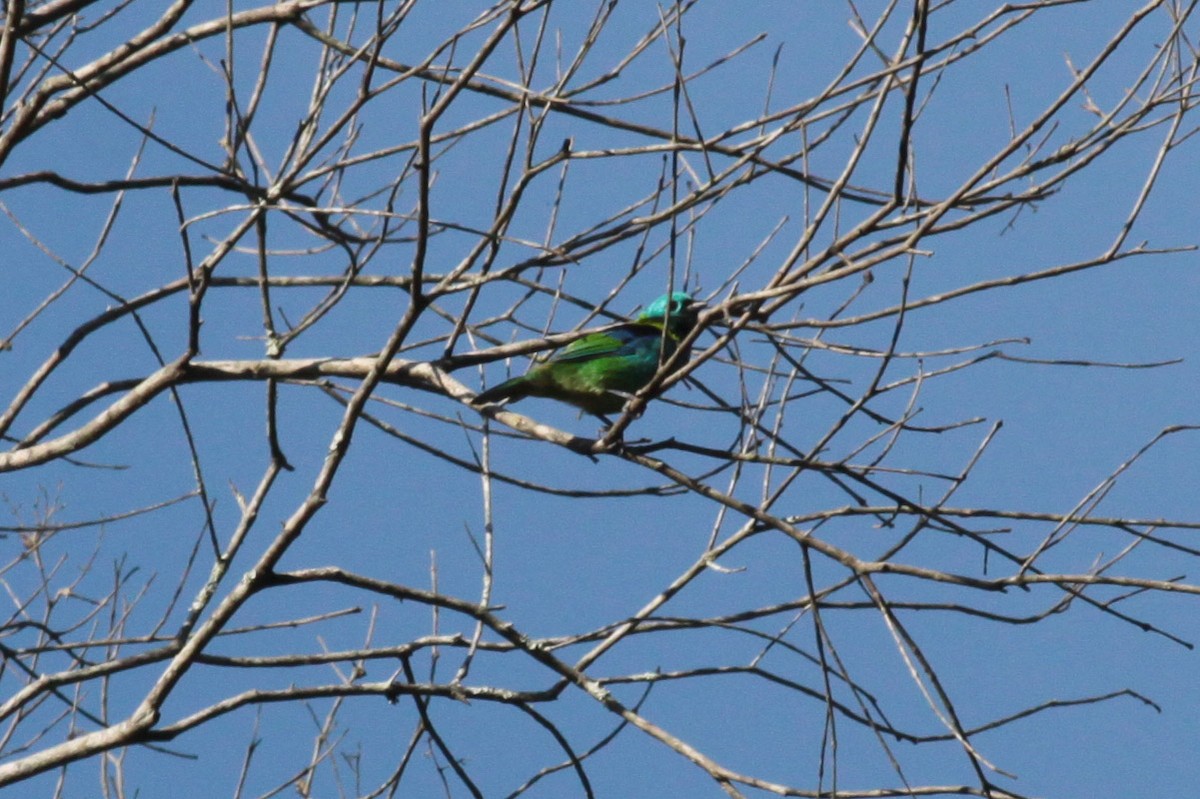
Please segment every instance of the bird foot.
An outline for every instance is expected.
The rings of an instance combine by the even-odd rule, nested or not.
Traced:
[[[647,405],[643,403],[633,411],[628,410],[630,402],[634,399],[636,395],[632,393],[623,391],[611,390],[610,393],[622,398],[626,403],[625,409],[623,409],[623,413],[628,413],[634,419],[640,418],[645,412]]]
[[[614,426],[614,422],[609,418],[602,414],[594,414],[602,421],[602,425],[599,429],[596,436],[597,440],[603,440]],[[633,444],[635,445],[649,442],[651,440],[643,438],[636,439],[626,442],[622,434],[615,439],[614,443],[620,445]]]

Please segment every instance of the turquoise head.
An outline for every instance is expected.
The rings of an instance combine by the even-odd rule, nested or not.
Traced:
[[[689,329],[695,322],[700,309],[704,306],[704,302],[693,299],[687,292],[677,291],[661,296],[649,305],[636,319],[640,322],[661,322],[668,319],[673,329]]]

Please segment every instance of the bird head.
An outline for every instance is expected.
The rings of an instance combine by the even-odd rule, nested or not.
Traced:
[[[640,322],[662,322],[667,319],[674,330],[684,330],[689,329],[694,325],[699,312],[704,306],[704,302],[693,298],[685,292],[677,291],[661,296],[649,305],[636,319]]]

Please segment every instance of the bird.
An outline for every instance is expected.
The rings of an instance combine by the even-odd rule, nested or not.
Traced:
[[[681,340],[691,331],[704,304],[685,292],[677,291],[662,296],[649,305],[635,320],[586,334],[553,353],[548,360],[533,367],[524,375],[507,380],[478,394],[472,401],[477,405],[500,402],[514,402],[529,396],[548,398],[571,404],[608,422],[604,415],[622,410],[629,396],[650,382],[661,364],[674,354]]]

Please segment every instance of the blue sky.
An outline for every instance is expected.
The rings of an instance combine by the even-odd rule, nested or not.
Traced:
[[[972,457],[994,422],[1004,424],[948,505],[1065,515],[1166,426],[1195,424],[1197,254],[1187,250],[1131,258],[1049,280],[981,292],[906,313],[895,349],[884,383],[972,358],[938,351],[977,347],[1042,363],[996,358],[922,383],[915,422],[933,427],[982,420],[937,434],[905,433],[887,456],[877,481],[911,498],[932,502]],[[492,514],[495,611],[528,636],[556,638],[604,628],[635,614],[744,520],[693,494],[586,498],[561,493],[665,485],[662,475],[611,456],[591,460],[491,422],[486,447],[494,471],[559,492],[531,491],[494,479],[485,497],[479,477],[362,421],[323,508],[280,562],[283,570],[328,566],[477,602],[486,506]],[[947,609],[897,610],[969,728],[1045,703],[1129,691],[1099,704],[1055,708],[971,739],[1001,786],[1031,797],[1186,796],[1198,780],[1195,597],[1148,591],[1115,605],[1132,623],[1079,601],[1037,624],[1003,624]],[[812,617],[789,609],[743,626],[632,635],[590,667],[595,679],[755,664],[818,694],[815,698],[743,673],[656,682],[640,712],[726,767],[811,791],[818,787],[825,707]],[[1051,103],[1129,17],[1129,3],[1093,2],[1044,9],[979,52],[924,81],[912,142],[918,194],[943,198]],[[628,317],[673,281],[723,302],[735,268],[741,293],[764,287],[798,242],[824,194],[773,174],[679,215],[675,235],[666,223],[570,263],[522,274],[592,304],[633,273],[606,311]],[[1041,201],[920,242],[909,273],[909,299],[1101,256],[1129,214],[1168,130],[1160,123],[1120,142]],[[47,250],[79,269],[96,246],[113,194],[78,195],[43,184],[13,186],[13,176],[48,168],[80,181],[120,177],[139,148],[139,133],[94,100],[48,125],[0,162],[0,250],[6,271],[1,337],[68,277]],[[762,34],[762,40],[688,85],[704,137],[819,95],[859,44],[845,4],[697,3],[683,20],[685,73],[702,68]],[[660,143],[654,137],[565,114],[549,114],[532,160],[549,159],[569,136],[574,159],[532,182],[494,263],[501,270],[569,241],[639,199],[644,216],[665,170],[663,152],[608,152]],[[202,506],[195,497],[150,515],[56,536],[44,548],[56,591],[96,555],[96,566],[54,617],[80,619],[123,572],[128,636],[150,632],[182,579],[181,598],[164,629],[173,630],[210,570]],[[31,522],[41,496],[61,506],[56,521],[90,520],[188,494],[197,483],[178,412],[164,394],[77,457],[121,471],[56,462],[0,476],[12,526]],[[142,795],[233,796],[243,749],[260,739],[246,794],[257,796],[304,765],[329,702],[244,708],[167,744],[195,761],[133,748],[125,768]],[[278,655],[397,644],[437,632],[472,634],[470,619],[328,583],[273,588],[250,599],[230,624],[237,628],[353,609],[351,616],[214,641],[213,655]],[[221,164],[226,90],[214,65],[226,54],[221,37],[197,42],[104,89],[104,100],[198,160]],[[802,323],[792,333],[840,347],[792,350],[815,375],[858,397],[880,362],[847,349],[887,350],[896,319],[821,327],[852,296],[845,318],[897,304],[909,263],[899,257],[859,274],[802,291],[772,321]],[[268,462],[261,381],[185,385],[180,390],[222,543]],[[899,728],[920,736],[945,734],[866,592],[850,585],[822,613],[826,646]],[[459,264],[493,220],[512,118],[476,130],[439,153],[430,214],[444,229],[429,239],[428,271],[442,273]],[[433,700],[431,714],[485,796],[506,796],[563,752],[525,713],[496,703]],[[800,547],[767,531],[746,539],[655,615],[706,619],[794,601],[807,593]],[[279,386],[280,443],[295,471],[282,474],[217,596],[227,593],[311,490],[343,410],[314,385]],[[186,267],[169,188],[130,191],[88,275],[110,292],[130,298],[184,276]],[[838,718],[836,754],[824,753],[824,786],[846,790],[899,785],[893,755],[911,785],[976,784],[975,774],[958,744],[897,742]],[[419,720],[410,699],[391,705],[378,696],[348,699],[336,715],[340,752],[318,770],[315,795],[363,795],[387,778]],[[1123,473],[1092,515],[1196,521],[1195,430],[1168,435]],[[94,385],[151,374],[158,362],[128,317],[89,336],[23,411],[10,435],[19,436]],[[631,727],[586,763],[596,796],[722,796],[704,771]],[[407,307],[403,290],[358,287],[286,349],[287,359],[376,354]],[[445,397],[386,384],[366,411],[397,430],[470,463],[485,447],[478,412]],[[316,44],[287,25],[252,133],[267,166],[276,171],[310,98]],[[1165,250],[1195,245],[1197,139],[1175,146],[1127,241]],[[75,326],[113,304],[111,296],[78,283],[0,351],[4,403]],[[671,58],[660,40],[619,76],[571,100],[586,111],[668,131],[673,123],[670,91],[615,105],[613,100],[672,85]],[[713,410],[700,389],[679,384],[630,426],[627,436],[728,449],[743,431],[736,417]],[[273,670],[197,664],[163,708],[166,724],[242,690],[337,683],[328,665]],[[262,304],[255,289],[214,287],[205,299],[200,361],[264,358]],[[1015,617],[1043,613],[1063,597],[1054,587],[991,593],[880,574],[877,585],[895,603],[941,603]],[[411,141],[434,86],[412,80],[374,98],[356,119],[353,154]],[[338,275],[346,255],[282,213],[268,216],[272,276]],[[301,188],[327,206],[355,204],[364,230],[387,208],[383,188],[407,167],[405,152],[347,167],[337,196],[314,179]],[[1168,18],[1161,8],[1132,33],[1087,88],[1098,108],[1114,108],[1164,40]],[[727,402],[756,396],[772,351],[761,332],[741,331],[736,351],[702,364],[693,377]],[[1008,575],[1014,568],[951,531],[924,529],[896,560],[978,578]],[[180,190],[196,261],[247,216],[246,197],[217,188]],[[484,6],[417,4],[383,55],[412,64]],[[656,23],[656,5],[621,3],[575,82],[603,75]],[[542,293],[484,332],[502,343],[571,329],[586,311]],[[619,719],[571,688],[539,708],[581,752],[617,728]],[[1079,528],[1040,561],[1045,570],[1084,574],[1131,543],[1127,533],[1097,526]],[[808,454],[847,408],[828,391],[789,401],[779,439]],[[855,515],[804,528],[867,561],[882,555],[906,530]],[[841,172],[866,119],[864,107],[836,126],[815,118],[807,137],[831,136],[795,166],[827,179]],[[480,653],[467,685],[544,690],[554,678],[527,656]],[[890,192],[901,106],[892,99],[850,183]],[[771,510],[799,518],[855,502],[826,475],[806,470]],[[1193,584],[1192,554],[1144,542],[1113,573]],[[82,703],[118,719],[134,707],[161,667],[148,666],[89,689]],[[147,308],[142,320],[168,361],[187,344],[187,295],[181,292]],[[1019,554],[1034,551],[1053,523],[979,519],[958,521]],[[396,220],[396,235],[368,260],[364,275],[402,277],[412,265],[414,222]],[[1037,139],[1046,154],[1083,136],[1096,118],[1076,96]],[[599,423],[557,403],[532,399],[512,409],[575,435],[594,436]],[[264,32],[248,28],[235,38],[234,83],[242,104],[254,89]],[[927,39],[933,45],[987,15],[983,4],[952,3],[932,15]],[[77,67],[147,22],[135,7],[80,43]],[[272,291],[277,326],[296,322],[327,294],[325,287]],[[398,795],[443,796],[438,769],[422,744]],[[466,91],[439,123],[443,132],[505,108],[505,102]],[[136,175],[202,174],[202,167],[151,141]],[[846,458],[882,429],[860,414],[830,442],[823,459]],[[451,293],[414,329],[413,342],[446,335],[465,302]],[[555,4],[548,27],[569,56],[591,17]],[[481,293],[471,323],[506,310],[526,289],[494,282]],[[413,657],[419,678],[446,683],[459,665],[461,649]],[[871,210],[847,201],[813,238],[813,254]],[[713,488],[759,503],[764,469],[755,464],[732,490],[728,470],[710,478]],[[452,374],[473,389],[526,368],[517,358]],[[510,38],[481,69],[484,82],[519,79]],[[250,237],[217,270],[220,277],[257,274]],[[569,770],[545,778],[528,796],[583,795]],[[28,561],[2,575],[13,596],[30,593],[42,578]],[[681,153],[680,194],[708,174],[703,153]],[[74,766],[65,796],[95,796],[94,763]],[[714,467],[712,459],[672,450],[658,455],[692,476]],[[911,389],[898,389],[870,403],[879,414],[903,414]],[[392,679],[401,667],[394,656],[367,661],[366,682]],[[356,95],[353,78],[333,88],[324,126]],[[1084,368],[1051,360],[1142,364],[1180,360],[1157,369]],[[813,555],[817,586],[843,579],[844,568]],[[548,46],[531,86],[545,91],[558,73]],[[895,51],[908,11],[883,28],[881,50]],[[403,359],[437,359],[442,340],[401,351]],[[803,148],[795,131],[765,152],[775,159]],[[610,686],[627,706],[640,702],[645,683]],[[203,4],[184,17],[185,26],[221,15],[221,4]],[[458,67],[493,28],[486,26],[459,43]],[[413,209],[416,183],[405,181],[395,211]],[[537,25],[522,23],[522,58],[529,59]],[[589,641],[558,652],[570,663],[594,646]],[[1192,531],[1165,530],[1163,538],[1191,547]],[[1103,602],[1125,592],[1107,586],[1088,593]],[[181,578],[198,537],[201,556]],[[348,776],[361,756],[362,785]],[[880,68],[869,56],[854,75]],[[470,794],[449,775],[453,797]],[[49,791],[54,773],[30,783]],[[860,487],[869,505],[887,500]],[[48,656],[37,669],[66,668]]]

